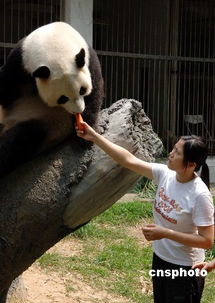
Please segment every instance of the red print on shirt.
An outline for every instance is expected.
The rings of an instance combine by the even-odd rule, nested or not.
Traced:
[[[174,209],[179,212],[183,209],[179,206],[179,204],[173,199],[172,199],[166,195],[165,194],[165,190],[162,186],[158,194],[159,198],[160,198],[159,201],[155,201],[155,210],[165,219],[174,224],[177,224],[177,220],[173,218],[166,214],[170,214],[172,211]]]

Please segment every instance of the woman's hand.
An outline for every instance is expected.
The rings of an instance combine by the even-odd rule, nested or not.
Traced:
[[[148,241],[157,240],[159,240],[166,237],[168,230],[168,229],[155,224],[148,224],[142,228],[142,231],[145,237]]]
[[[79,130],[77,126],[75,126],[77,135],[78,136],[88,141],[92,141],[92,143],[95,139],[97,134],[93,128],[89,126],[86,122],[80,122],[80,123],[83,128],[83,130]]]
[[[207,271],[208,272],[213,271],[211,270],[215,269],[215,259],[209,262],[204,262],[198,263],[192,266],[192,269],[196,269],[197,268],[201,270],[203,269]]]
[[[214,226],[204,226],[198,227],[198,234],[194,233],[188,233],[180,232],[154,224],[148,224],[142,228],[142,231],[145,237],[148,241],[155,240],[159,240],[163,238],[166,238],[182,244],[187,246],[201,248],[206,249],[211,248],[212,245],[213,233]]]

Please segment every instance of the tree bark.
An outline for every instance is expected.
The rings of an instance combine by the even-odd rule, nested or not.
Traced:
[[[138,180],[140,176],[118,165],[96,146],[84,148],[84,143],[74,137],[27,163],[0,181],[0,303],[6,303],[6,294],[12,282],[47,250],[65,236],[78,228],[108,208],[129,190]],[[150,121],[143,111],[140,102],[130,99],[123,99],[116,102],[109,108],[102,111],[100,117],[99,128],[101,133],[112,141],[124,147],[140,158],[151,162],[162,150],[162,144],[157,135],[153,132]]]

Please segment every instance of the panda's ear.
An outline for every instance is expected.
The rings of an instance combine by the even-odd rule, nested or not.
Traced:
[[[75,58],[76,64],[78,68],[82,68],[85,64],[85,50],[82,48],[78,54],[77,54]]]
[[[36,78],[47,79],[50,75],[50,71],[48,67],[46,66],[41,66],[35,70],[32,74],[32,76]]]

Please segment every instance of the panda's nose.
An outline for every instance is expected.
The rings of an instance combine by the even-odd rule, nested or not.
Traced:
[[[58,99],[57,103],[60,104],[64,104],[69,101],[69,98],[63,95]]]

